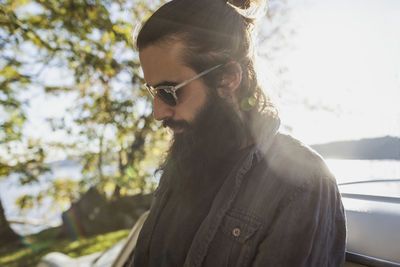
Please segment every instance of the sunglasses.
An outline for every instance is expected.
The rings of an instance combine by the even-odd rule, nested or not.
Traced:
[[[170,106],[176,106],[178,103],[178,98],[176,92],[181,88],[193,81],[203,76],[221,66],[222,64],[213,67],[204,71],[185,81],[174,86],[166,85],[162,85],[154,87],[149,85],[145,83],[145,86],[153,98],[156,96],[160,98],[163,102]]]

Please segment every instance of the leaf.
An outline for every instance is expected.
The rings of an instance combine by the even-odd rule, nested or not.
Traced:
[[[130,178],[134,178],[136,175],[137,174],[134,168],[133,167],[129,167],[126,169],[126,173]]]

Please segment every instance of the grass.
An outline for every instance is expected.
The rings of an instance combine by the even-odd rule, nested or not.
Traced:
[[[57,238],[60,232],[60,228],[49,228],[37,234],[24,237],[22,241],[23,245],[19,244],[10,244],[10,246],[0,248],[0,266],[14,267],[15,266],[36,266],[41,258],[48,253],[56,251],[63,253],[71,257],[77,257],[86,255],[105,250],[114,244],[128,236],[130,230],[121,230],[104,234],[101,234],[86,238],[81,238],[75,241]]]

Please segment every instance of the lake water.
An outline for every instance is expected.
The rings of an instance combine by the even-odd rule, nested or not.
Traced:
[[[351,182],[363,180],[388,179],[396,179],[400,178],[400,161],[390,160],[353,160],[331,159],[327,159],[326,162],[328,166],[335,176],[338,184],[346,182]]]
[[[388,160],[350,160],[328,159],[326,161],[329,167],[334,174],[339,185],[339,190],[343,193],[363,194],[381,196],[400,198],[400,161]],[[355,183],[353,182],[370,181],[369,183]]]
[[[40,220],[44,220],[55,223],[61,224],[61,207],[51,208],[51,202],[49,198],[42,206],[36,209],[27,211],[23,214],[19,213],[14,204],[16,199],[21,195],[28,193],[37,193],[44,187],[48,186],[52,177],[65,178],[71,178],[75,180],[80,178],[80,168],[76,163],[59,163],[52,164],[53,175],[42,178],[40,183],[31,185],[22,186],[18,186],[17,177],[10,177],[0,181],[0,195],[6,214],[7,218],[26,218]],[[326,159],[327,165],[334,174],[337,180],[338,184],[351,182],[362,181],[396,179],[400,179],[400,161],[382,160],[354,160]],[[383,186],[376,186],[376,184],[356,184],[349,186],[344,185],[339,187],[342,192],[363,193],[400,197],[400,182],[395,183],[387,183]],[[13,229],[22,234],[26,234],[36,232],[42,230],[46,226],[40,226],[22,225],[12,224]]]

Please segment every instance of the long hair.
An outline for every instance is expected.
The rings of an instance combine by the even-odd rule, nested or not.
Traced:
[[[269,112],[275,113],[274,107],[262,90],[258,83],[254,63],[254,47],[252,35],[255,20],[244,15],[245,11],[252,7],[259,8],[264,5],[266,1],[244,0],[232,0],[228,2],[221,0],[174,0],[167,3],[157,10],[143,25],[137,37],[136,44],[139,51],[150,45],[160,42],[181,41],[185,44],[183,59],[186,65],[198,72],[216,65],[236,61],[242,66],[242,80],[237,93],[242,111],[251,119],[248,111]],[[223,71],[222,67],[204,78],[205,83],[211,88],[216,88]]]

